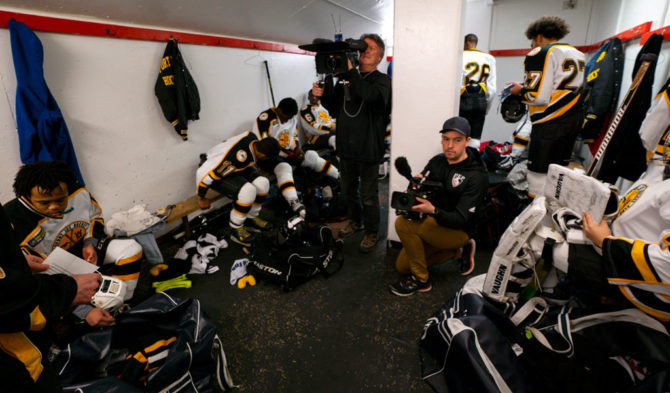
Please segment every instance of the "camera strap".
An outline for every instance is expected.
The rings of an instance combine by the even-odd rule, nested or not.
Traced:
[[[357,111],[353,115],[348,112],[346,107],[346,103],[351,100],[351,97],[349,89],[350,82],[345,82],[343,87],[344,91],[344,94],[343,109],[345,113],[348,117],[353,118],[357,117],[360,113],[364,104],[364,100],[362,99],[361,98],[361,103]],[[373,73],[375,71],[372,71],[364,75],[362,75],[362,79],[366,79],[369,75]]]

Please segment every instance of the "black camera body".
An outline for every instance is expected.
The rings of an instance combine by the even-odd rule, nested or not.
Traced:
[[[435,200],[439,191],[442,187],[442,184],[438,182],[425,180],[421,182],[415,181],[411,181],[406,192],[396,191],[392,193],[391,202],[391,207],[396,209],[397,214],[408,212],[412,212],[411,207],[419,203],[416,199],[417,197],[431,201],[431,204]]]
[[[428,200],[433,204],[443,187],[441,182],[426,180],[429,174],[429,170],[423,177],[412,177],[411,173],[411,169],[405,157],[398,157],[395,161],[396,170],[402,175],[410,181],[406,192],[396,191],[392,193],[391,202],[391,207],[396,209],[396,214],[405,216],[411,219],[420,218],[422,214],[411,210],[413,206],[420,203],[416,200],[417,197]]]
[[[344,41],[335,41],[317,38],[310,44],[300,45],[299,48],[311,52],[316,52],[315,59],[317,74],[336,74],[343,73],[348,71],[348,65],[347,60],[351,61],[353,68],[359,66],[359,52],[364,52],[367,48],[367,43],[363,40],[348,39]]]

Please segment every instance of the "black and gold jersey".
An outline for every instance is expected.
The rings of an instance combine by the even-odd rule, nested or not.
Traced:
[[[49,217],[38,212],[25,197],[15,199],[5,204],[5,210],[12,223],[23,253],[37,255],[45,259],[57,247],[71,251],[76,250],[86,244],[88,238],[98,240],[104,237],[104,223],[100,206],[85,187],[81,187],[69,194],[67,208],[61,217]]]
[[[204,196],[211,185],[214,181],[220,180],[229,175],[243,170],[254,164],[256,160],[253,149],[253,145],[258,139],[254,133],[247,131],[242,134],[234,136],[219,144],[213,147],[208,151],[206,161],[196,170],[196,179],[197,195]]]
[[[334,131],[335,121],[330,115],[327,109],[325,109],[321,104],[307,104],[300,111],[300,121],[302,128],[309,143],[315,143],[315,140],[320,136],[329,134]]]
[[[541,47],[537,47],[527,54],[524,61],[525,76],[524,80],[523,101],[528,104],[532,124],[539,124],[559,117],[575,106],[579,100],[584,79],[585,57],[583,53],[570,45],[558,43],[552,43]]]
[[[259,140],[268,137],[273,137],[278,141],[282,150],[279,154],[284,157],[298,146],[297,121],[295,116],[291,118],[285,123],[281,123],[275,111],[275,108],[270,108],[259,115],[254,122],[252,132]]]
[[[612,225],[612,236],[607,237],[603,244],[603,254],[606,264],[607,278],[610,284],[617,285],[623,295],[639,308],[662,321],[670,321],[670,238],[670,180],[662,180],[663,167],[652,164],[644,176],[631,186],[628,192],[620,199],[618,214]]]

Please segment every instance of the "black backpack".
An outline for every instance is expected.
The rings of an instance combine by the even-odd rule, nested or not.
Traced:
[[[253,250],[249,267],[252,274],[258,278],[271,282],[279,283],[284,291],[288,291],[320,274],[328,277],[337,272],[343,266],[342,241],[334,239],[330,227],[323,225],[311,228],[307,227],[301,219],[294,218],[280,228],[266,232],[264,236],[260,236],[254,241]]]

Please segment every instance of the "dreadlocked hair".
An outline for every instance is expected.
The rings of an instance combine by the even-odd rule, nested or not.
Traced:
[[[62,161],[39,161],[21,166],[14,179],[13,188],[17,197],[30,197],[31,191],[34,187],[38,187],[38,190],[48,193],[58,187],[62,181],[67,185],[69,193],[78,188],[76,176],[70,166],[66,163]]]

